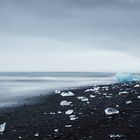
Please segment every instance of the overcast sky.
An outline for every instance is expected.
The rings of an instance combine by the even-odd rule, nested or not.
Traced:
[[[130,72],[140,72],[140,0],[0,0],[0,71],[95,71]]]

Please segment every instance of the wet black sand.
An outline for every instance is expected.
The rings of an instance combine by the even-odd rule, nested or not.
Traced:
[[[86,89],[93,88],[93,86],[89,87],[85,87],[77,89],[70,89],[74,94],[74,96],[65,97],[58,94],[52,94],[48,96],[43,95],[33,99],[37,101],[37,102],[33,104],[25,104],[25,105],[13,108],[6,108],[0,112],[0,120],[1,124],[6,121],[6,127],[4,132],[0,136],[0,140],[16,140],[20,139],[31,140],[51,140],[55,139],[62,140],[109,140],[113,139],[118,140],[140,140],[140,87],[134,85],[139,84],[139,83],[131,83],[129,84],[117,84],[104,86],[104,85],[99,86],[98,85],[99,89],[92,91],[84,92]],[[119,114],[107,115],[105,113],[105,109],[109,107],[119,110]],[[74,115],[75,120],[70,120],[70,115],[66,114],[64,113],[68,110],[72,110],[74,111],[71,115]],[[73,103],[67,106],[61,106],[60,103],[65,100]],[[82,101],[76,98],[80,96],[84,96],[89,101]],[[128,93],[124,93],[125,90]]]

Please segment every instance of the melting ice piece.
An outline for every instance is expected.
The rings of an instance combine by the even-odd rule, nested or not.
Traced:
[[[112,134],[111,133],[110,138],[114,139],[117,138],[121,138],[122,136],[123,135],[116,134]]]
[[[116,76],[117,80],[121,83],[127,83],[135,81],[140,81],[140,76],[139,75],[135,75],[127,73],[128,74],[123,73],[120,73],[116,74]]]
[[[62,91],[56,90],[55,89],[55,94],[60,94],[61,92]]]
[[[131,99],[130,101],[127,101],[126,104],[132,104],[132,103]]]
[[[105,114],[107,115],[118,114],[119,112],[119,111],[113,108],[109,108],[105,109]]]
[[[138,99],[140,99],[140,96],[137,96]]]
[[[4,132],[6,124],[7,123],[4,123],[0,125],[0,133]]]
[[[123,92],[119,92],[119,95],[126,94],[130,93],[126,91],[121,91]]]
[[[99,91],[100,87],[94,87],[94,91]]]
[[[95,98],[97,96],[93,95],[90,95],[90,98]]]
[[[88,89],[83,92],[93,92],[95,90],[93,89]]]
[[[58,133],[58,129],[54,129],[54,132]]]
[[[66,128],[72,127],[72,125],[65,125]]]
[[[75,94],[70,91],[66,92],[62,92],[61,95],[62,96],[75,96],[73,95]]]
[[[40,135],[37,133],[33,136],[38,137]]]
[[[140,87],[139,83],[138,85],[137,83],[134,87]]]
[[[64,113],[68,115],[69,115],[73,113],[73,110],[68,110]]]
[[[64,100],[66,101],[61,101],[60,105],[63,106],[68,106],[73,103],[69,101]]]
[[[51,115],[55,115],[55,112],[50,112]]]
[[[56,113],[60,114],[63,112],[59,111]]]
[[[83,96],[78,96],[80,97],[76,97],[80,100],[86,102],[88,101],[88,98]]]

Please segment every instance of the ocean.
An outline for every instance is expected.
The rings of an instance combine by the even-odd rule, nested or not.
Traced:
[[[68,87],[75,88],[81,86],[86,86],[98,84],[105,84],[114,83],[116,82],[115,73],[110,73],[90,72],[0,72],[0,107],[11,106],[23,101],[23,99],[30,97],[37,96],[40,94],[46,94],[51,93],[47,91],[49,91],[59,89],[65,89],[70,88]]]

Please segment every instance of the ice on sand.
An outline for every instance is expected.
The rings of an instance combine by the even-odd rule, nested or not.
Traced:
[[[107,115],[118,114],[119,112],[120,111],[113,108],[106,108],[105,111],[106,116]]]
[[[132,101],[130,100],[125,103],[127,104],[132,104]]]
[[[76,97],[78,98],[78,99],[84,102],[87,102],[88,100],[88,98],[83,96]]]
[[[120,94],[118,95],[127,94],[129,93],[127,91],[123,91],[118,93]]]
[[[123,137],[121,136],[123,135],[115,134],[111,134],[110,137],[110,138],[114,139]]]
[[[0,125],[0,133],[4,132],[6,124],[7,123],[4,123]]]
[[[68,115],[69,115],[73,113],[73,110],[68,110],[64,113]]]
[[[60,105],[63,106],[68,106],[73,103],[69,101],[64,100],[66,101],[61,101]]]
[[[139,83],[138,85],[137,83],[134,87],[140,87]]]
[[[62,92],[59,90],[55,90],[55,94],[60,94]]]
[[[74,96],[74,93],[70,91],[66,92],[62,92],[61,95],[62,96]]]
[[[93,92],[95,90],[93,89],[88,89],[83,92]]]

